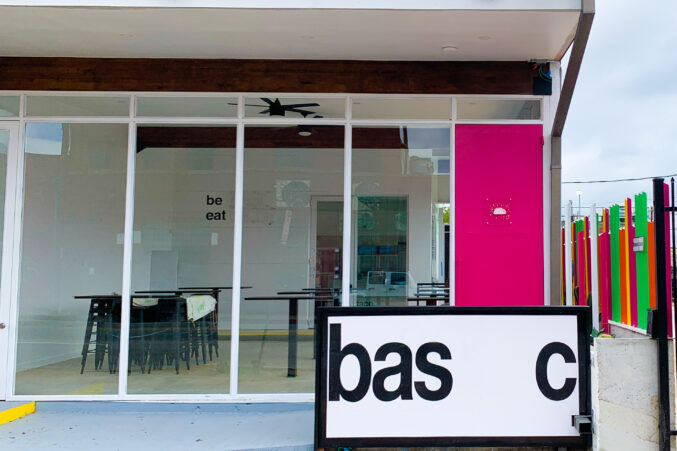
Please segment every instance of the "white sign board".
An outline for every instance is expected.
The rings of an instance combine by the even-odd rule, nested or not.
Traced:
[[[405,308],[323,308],[318,314],[318,337],[321,349],[318,365],[316,437],[318,447],[351,446],[378,446],[526,445],[535,444],[565,446],[586,443],[572,424],[573,416],[587,414],[589,309],[582,307],[480,308],[409,307]]]

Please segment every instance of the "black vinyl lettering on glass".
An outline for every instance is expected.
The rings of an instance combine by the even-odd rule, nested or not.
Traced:
[[[552,342],[545,346],[540,352],[537,358],[536,365],[536,380],[539,388],[545,397],[554,401],[560,401],[568,398],[574,391],[576,384],[576,378],[566,378],[563,386],[557,390],[550,385],[547,374],[548,363],[552,355],[559,354],[564,358],[565,363],[576,363],[575,355],[571,348],[565,344],[560,342]]]
[[[355,343],[348,344],[341,350],[341,324],[330,324],[329,374],[329,401],[337,401],[342,398],[350,402],[356,402],[362,399],[366,394],[370,388],[371,376],[371,363],[369,355],[367,351],[362,345]],[[347,390],[342,384],[340,376],[340,368],[344,358],[349,355],[352,355],[356,357],[359,363],[360,373],[358,384],[353,390]]]
[[[373,382],[373,390],[375,397],[382,401],[391,401],[400,397],[404,400],[412,400],[412,354],[410,348],[401,343],[392,342],[383,345],[377,351],[375,355],[375,361],[385,361],[388,354],[397,353],[400,357],[400,362],[394,366],[381,369],[374,375]],[[385,388],[385,378],[400,374],[400,385],[394,390],[390,391]]]
[[[451,360],[451,354],[448,348],[444,344],[437,342],[429,342],[422,345],[416,352],[416,365],[419,370],[424,373],[439,379],[441,383],[440,387],[436,390],[430,390],[426,387],[425,382],[416,381],[414,385],[417,393],[421,398],[430,401],[438,401],[447,397],[451,391],[453,384],[453,379],[451,373],[447,368],[431,363],[427,358],[429,353],[437,353],[442,360]]]
[[[227,218],[225,209],[221,211],[211,212],[207,212],[204,217],[209,221],[225,221]],[[216,206],[221,206],[223,203],[223,198],[216,196],[213,197],[207,193],[206,198],[206,205],[211,206],[215,205]]]

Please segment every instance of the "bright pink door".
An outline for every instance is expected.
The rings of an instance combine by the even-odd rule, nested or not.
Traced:
[[[457,125],[455,131],[455,299],[456,306],[544,305],[543,193],[542,125]]]

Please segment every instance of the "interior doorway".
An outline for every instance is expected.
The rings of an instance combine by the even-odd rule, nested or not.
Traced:
[[[340,289],[342,281],[342,236],[343,214],[343,202],[340,197],[313,197],[312,235],[314,242],[311,246],[311,273],[310,280],[312,288],[325,288]]]

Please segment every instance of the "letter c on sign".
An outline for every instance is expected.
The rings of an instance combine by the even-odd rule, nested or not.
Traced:
[[[561,355],[564,359],[565,363],[576,363],[575,353],[566,344],[559,342],[552,342],[545,346],[539,353],[536,364],[536,380],[539,388],[545,397],[554,401],[560,401],[568,398],[574,391],[576,384],[576,378],[566,378],[564,384],[561,388],[556,389],[551,386],[547,376],[547,370],[549,361],[552,355],[557,354]]]

